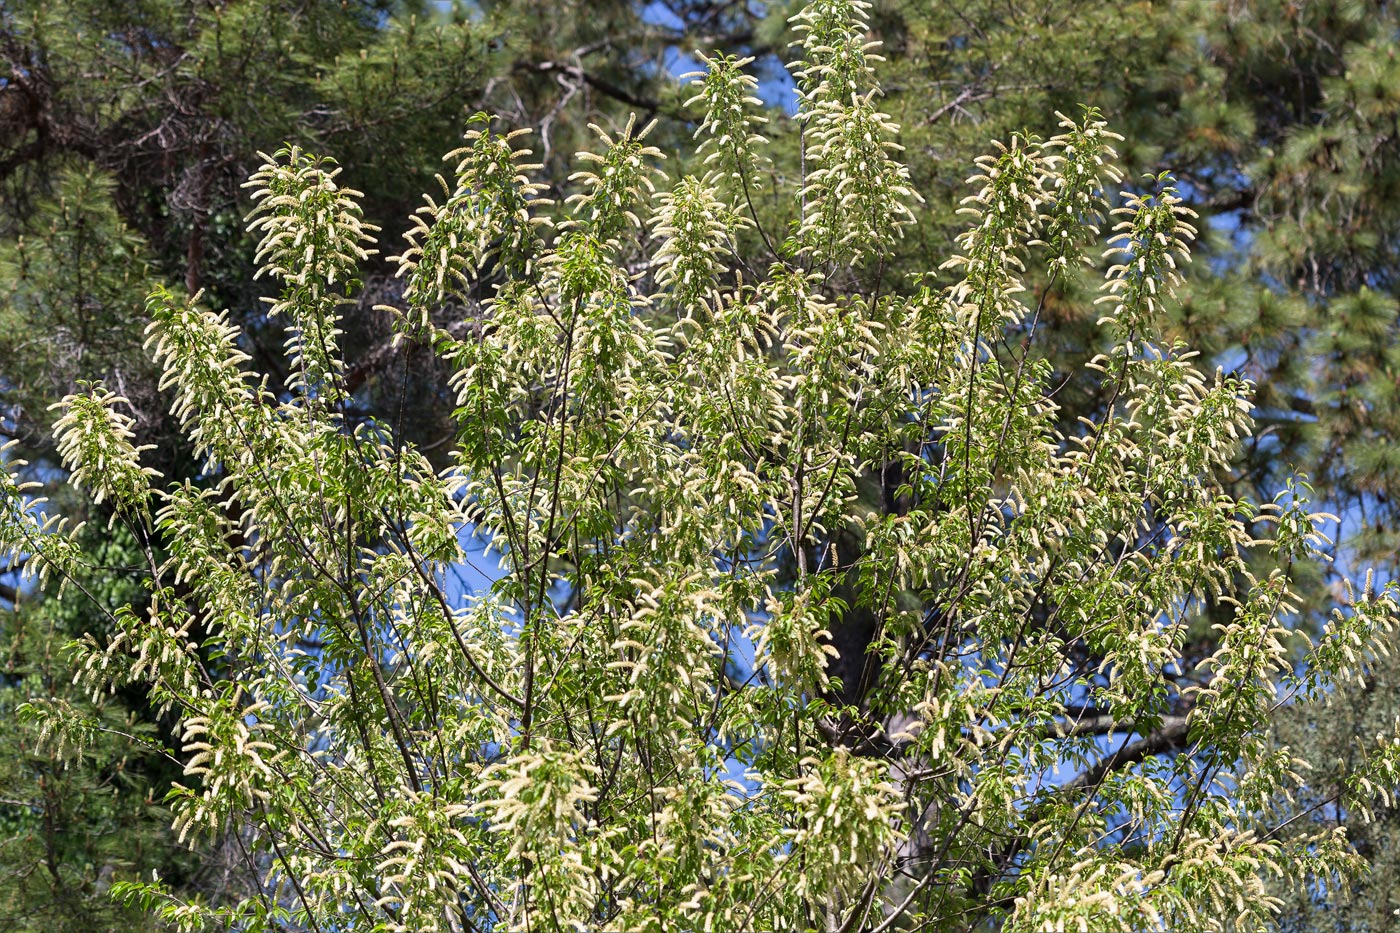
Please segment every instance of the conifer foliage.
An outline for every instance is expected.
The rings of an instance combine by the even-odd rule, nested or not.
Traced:
[[[1048,140],[1013,138],[979,161],[945,287],[882,289],[881,264],[914,219],[916,200],[879,98],[860,0],[817,0],[798,15],[805,179],[800,222],[760,258],[737,248],[764,158],[741,61],[716,54],[699,81],[703,174],[669,179],[642,126],[600,131],[560,223],[550,222],[523,136],[474,123],[441,203],[429,200],[399,260],[405,304],[386,309],[404,339],[426,341],[455,371],[457,450],[442,474],[388,425],[353,415],[337,326],[375,232],[331,162],[289,147],[252,177],[262,270],[281,288],[269,310],[287,324],[288,393],[273,393],[251,368],[228,318],[159,290],[150,299],[149,349],[203,470],[199,480],[163,485],[132,445],[122,398],[100,386],[63,402],[58,447],[75,484],[116,508],[150,564],[146,610],[115,615],[112,638],[74,646],[80,681],[94,692],[138,684],[181,720],[186,781],[171,798],[175,828],[187,838],[240,825],[262,889],[221,905],[182,900],[155,881],[116,888],[182,930],[832,930],[1263,929],[1278,905],[1267,884],[1282,876],[1301,886],[1353,865],[1340,831],[1280,832],[1305,768],[1268,730],[1278,706],[1317,699],[1365,668],[1397,613],[1395,588],[1365,588],[1317,638],[1294,631],[1295,571],[1324,541],[1301,482],[1274,503],[1233,499],[1217,479],[1251,429],[1249,383],[1197,370],[1192,353],[1157,329],[1195,230],[1168,177],[1125,182],[1114,167],[1114,136],[1092,110]],[[1107,405],[1069,434],[1059,425],[1051,367],[1004,337],[1036,333],[1022,276],[1081,274],[1106,246],[1113,262],[1097,302],[1107,348],[1087,374],[1112,386]],[[0,543],[38,574],[76,578],[85,560],[73,534],[6,473]],[[1360,813],[1400,782],[1400,737],[1384,734],[1357,747],[1367,761],[1329,803]],[[862,684],[836,684],[832,630],[855,609],[877,620]],[[1234,604],[1211,655],[1196,666],[1181,646],[1204,601]],[[472,329],[448,332],[429,311],[485,279],[495,290]],[[27,709],[60,749],[82,748],[85,722],[38,702]],[[902,477],[878,502],[865,492],[872,475]]]

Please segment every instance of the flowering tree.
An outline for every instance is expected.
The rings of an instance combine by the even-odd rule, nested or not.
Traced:
[[[336,322],[373,234],[329,161],[284,150],[252,178],[262,266],[282,287],[269,312],[287,321],[292,393],[274,396],[251,370],[227,318],[161,291],[150,298],[149,344],[178,418],[205,464],[202,482],[163,485],[141,461],[121,399],[101,386],[64,400],[56,435],[73,483],[109,504],[145,550],[150,610],[117,614],[111,642],[75,645],[78,677],[94,691],[138,683],[181,720],[186,785],[171,795],[176,827],[185,836],[235,828],[263,887],[255,898],[224,904],[183,903],[155,882],[117,886],[182,929],[429,930],[1009,930],[1257,929],[1271,917],[1270,876],[1309,881],[1350,867],[1344,836],[1319,818],[1313,832],[1279,832],[1304,764],[1269,739],[1270,712],[1364,669],[1397,610],[1395,590],[1365,590],[1297,657],[1291,570],[1322,540],[1302,492],[1258,507],[1229,497],[1216,477],[1251,428],[1248,384],[1198,372],[1185,348],[1164,343],[1154,327],[1194,230],[1166,178],[1112,200],[1114,137],[1092,110],[1052,140],[1016,139],[981,161],[946,285],[884,283],[881,263],[918,206],[877,99],[859,0],[818,0],[795,19],[805,43],[798,75],[806,171],[800,222],[785,241],[755,229],[751,202],[766,175],[746,62],[717,55],[698,79],[704,174],[671,180],[631,123],[585,155],[564,220],[553,224],[519,135],[474,123],[441,203],[429,199],[401,258],[404,303],[389,309],[403,338],[424,341],[454,367],[458,430],[452,468],[440,475],[387,424],[351,418]],[[1069,434],[1057,427],[1056,374],[1033,351],[1038,312],[1022,282],[1081,275],[1107,215],[1114,221],[1099,321],[1106,347],[1084,373],[1110,387],[1104,407]],[[28,498],[8,466],[0,541],[37,573],[77,579],[84,559],[69,528]],[[1384,735],[1330,808],[1359,812],[1396,784],[1400,742]],[[1192,664],[1181,642],[1206,599],[1236,606],[1212,656]],[[81,748],[101,725],[59,702],[28,707],[60,748]],[[481,311],[470,327],[441,328],[433,311],[458,299]],[[476,587],[456,582],[490,555]]]

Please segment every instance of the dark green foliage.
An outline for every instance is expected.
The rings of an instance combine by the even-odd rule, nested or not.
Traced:
[[[139,582],[125,566],[139,557],[127,536],[95,529],[88,532],[96,565],[80,585],[95,601],[50,598],[53,594],[13,594],[16,606],[0,615],[0,749],[0,880],[0,930],[56,933],[155,929],[150,919],[105,897],[112,882],[149,877],[153,869],[179,885],[192,879],[197,857],[175,845],[161,800],[180,769],[162,753],[161,736],[142,703],[124,696],[79,697],[71,686],[72,673],[62,644],[86,632],[101,633],[108,628],[101,615],[143,598]],[[27,714],[31,706],[63,706],[79,723],[58,747],[42,742],[42,728]]]
[[[1378,796],[1374,822],[1351,818],[1337,803],[1359,765],[1354,752],[1348,745],[1357,735],[1372,742],[1377,734],[1392,731],[1400,708],[1400,657],[1381,658],[1365,681],[1340,687],[1329,704],[1307,710],[1284,711],[1276,728],[1282,742],[1308,749],[1305,793],[1294,801],[1295,816],[1283,832],[1284,838],[1304,834],[1320,824],[1344,819],[1350,840],[1369,866],[1366,873],[1344,885],[1334,885],[1322,890],[1282,890],[1286,906],[1280,927],[1285,933],[1386,933],[1400,924],[1400,823],[1400,809],[1394,796],[1387,800]]]
[[[145,241],[122,220],[114,206],[114,180],[89,164],[66,158],[67,165],[54,166],[49,195],[33,199],[29,211],[0,243],[0,357],[7,361],[0,380],[0,396],[7,404],[7,430],[19,433],[28,452],[50,448],[48,405],[83,378],[107,373],[126,387],[138,412],[150,411],[155,400],[154,372],[140,352],[144,326],[143,294],[152,286],[154,272]]]
[[[251,246],[241,222],[248,205],[240,189],[259,153],[289,141],[336,149],[352,167],[345,181],[366,189],[373,214],[402,224],[494,72],[501,70],[497,25],[483,20],[439,21],[428,4],[292,2],[281,0],[192,6],[159,0],[122,4],[67,0],[7,4],[0,19],[0,238],[10,241],[39,227],[57,250],[52,261],[66,263],[64,249],[89,248],[83,262],[102,265],[96,282],[81,269],[38,266],[21,282],[11,266],[0,271],[0,303],[33,305],[28,324],[49,331],[47,315],[79,276],[91,294],[65,312],[83,323],[66,348],[66,368],[37,353],[9,356],[0,403],[25,404],[13,385],[41,380],[70,384],[73,376],[103,377],[140,364],[141,327],[128,324],[126,282],[136,270],[92,237],[54,206],[70,195],[73,175],[95,178],[80,211],[104,214],[106,226],[121,223],[148,243],[149,277],[211,292],[211,298],[239,309],[240,319],[252,324],[260,357],[281,345],[280,327],[261,334],[260,286],[252,279]],[[126,394],[146,414],[149,387],[126,381]],[[112,352],[88,353],[95,334],[113,342]],[[28,404],[11,418],[34,419],[37,412]],[[43,417],[30,427],[44,434]]]

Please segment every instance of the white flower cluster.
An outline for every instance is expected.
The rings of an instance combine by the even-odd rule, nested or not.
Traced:
[[[119,888],[178,928],[495,931],[828,929],[1263,930],[1270,921],[1269,874],[1309,879],[1351,865],[1344,835],[1322,824],[1285,843],[1278,836],[1302,767],[1267,732],[1276,708],[1362,674],[1394,626],[1399,588],[1372,589],[1342,609],[1295,671],[1297,569],[1323,542],[1302,485],[1263,509],[1234,497],[1222,478],[1252,427],[1249,383],[1199,371],[1192,352],[1163,338],[1160,319],[1195,230],[1167,177],[1114,201],[1113,135],[1092,110],[1047,142],[1018,136],[978,162],[956,255],[916,283],[883,281],[917,200],[876,97],[866,3],[817,0],[796,16],[805,55],[799,67],[803,211],[786,239],[769,236],[752,201],[766,166],[746,60],[714,54],[700,80],[702,174],[667,181],[644,128],[603,134],[564,205],[549,205],[518,138],[474,121],[444,199],[420,210],[399,267],[405,283],[397,335],[426,341],[452,373],[456,430],[445,471],[379,423],[351,424],[336,329],[372,231],[326,162],[289,149],[254,176],[259,257],[281,288],[273,310],[291,319],[292,386],[280,397],[251,372],[229,319],[162,292],[151,297],[149,343],[178,422],[206,466],[196,481],[156,489],[119,398],[101,387],[65,400],[58,446],[74,481],[141,531],[152,602],[76,648],[80,679],[94,691],[136,683],[181,720],[189,784],[172,801],[182,834],[240,828],[261,886],[235,905],[184,904],[156,883]],[[1032,351],[1042,296],[1101,265],[1091,251],[1106,216],[1116,217],[1092,362],[1068,375]],[[0,550],[62,578],[82,559],[71,529],[42,515],[8,462],[0,473]],[[1335,802],[1363,813],[1400,781],[1400,743],[1386,735],[1357,749],[1366,766]],[[80,748],[86,726],[61,704],[27,710],[56,742]],[[1058,395],[1071,375],[1095,402],[1077,422],[1062,415]],[[474,328],[438,327],[444,305],[477,298]],[[1217,648],[1199,664],[1187,637],[1214,622]]]

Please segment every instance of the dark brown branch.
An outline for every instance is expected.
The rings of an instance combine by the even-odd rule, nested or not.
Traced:
[[[353,394],[374,376],[380,374],[390,366],[396,359],[402,337],[385,339],[361,355],[354,364],[346,368],[344,378],[344,388],[347,393]],[[478,322],[475,317],[467,317],[450,323],[443,328],[451,337],[460,339],[469,333]]]
[[[1086,806],[1103,783],[1115,772],[1143,761],[1156,755],[1183,749],[1188,745],[1187,715],[1165,716],[1159,727],[1141,738],[1125,744],[1093,766],[1059,788],[1055,796],[1062,798],[1085,792],[1086,797],[1079,806]],[[994,881],[1009,868],[1018,856],[1025,850],[1027,839],[1022,837],[1013,840],[993,856],[990,862],[977,870],[972,878],[972,890],[984,895],[990,890]],[[1047,801],[1027,811],[1025,823],[1033,823],[1040,819],[1053,801]]]
[[[1159,754],[1184,748],[1187,743],[1187,715],[1164,717],[1161,727],[1143,737],[1124,745],[1092,767],[1063,786],[1063,791],[1068,793],[1080,790],[1095,791],[1113,772]]]
[[[1064,736],[1102,735],[1132,731],[1131,726],[1112,716],[1103,714],[1075,719],[1065,723]],[[1158,735],[1165,729],[1185,728],[1186,715],[1170,715],[1163,718],[1162,728],[1153,733],[1154,736]]]
[[[532,64],[522,62],[515,65],[516,71],[533,71],[546,74],[552,73],[563,74],[575,80],[585,83],[604,94],[620,102],[654,114],[663,111],[662,103],[653,98],[639,96],[591,72],[586,71],[579,66],[553,61],[544,61]]]

